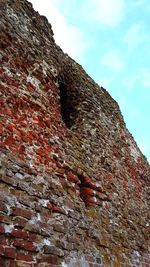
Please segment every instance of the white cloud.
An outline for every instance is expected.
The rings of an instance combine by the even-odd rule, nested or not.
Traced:
[[[65,53],[67,53],[76,60],[81,61],[88,46],[86,40],[85,35],[83,31],[77,27],[71,24],[67,21],[67,18],[62,15],[61,11],[59,11],[59,6],[62,2],[62,0],[44,0],[40,1],[34,0],[29,0],[33,5],[34,9],[36,9],[41,15],[45,15],[51,24],[54,32],[54,37],[56,41],[56,42],[62,49]]]
[[[124,41],[131,49],[140,44],[147,41],[149,37],[148,36],[146,33],[145,26],[143,23],[136,23],[138,24],[133,24],[127,31],[124,37]]]
[[[124,17],[125,13],[125,1],[123,0],[88,0],[90,1],[86,1],[85,5],[87,5],[87,10],[89,19],[91,19],[95,21],[110,27],[113,27],[120,23]]]
[[[113,71],[115,71],[119,72],[123,70],[124,66],[124,65],[123,61],[121,57],[116,49],[109,51],[105,54],[104,55],[101,61],[102,64],[107,67]]]

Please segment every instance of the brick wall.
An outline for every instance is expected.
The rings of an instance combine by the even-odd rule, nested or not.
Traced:
[[[0,132],[1,136],[0,149],[0,266],[39,267],[52,267],[58,266],[65,267],[140,267],[150,267],[149,240],[149,207],[148,182],[150,171],[148,163],[138,148],[132,136],[127,130],[118,106],[105,89],[97,86],[77,63],[70,58],[55,44],[51,27],[47,20],[32,9],[31,4],[24,0],[4,1],[0,0],[0,77],[1,111]]]

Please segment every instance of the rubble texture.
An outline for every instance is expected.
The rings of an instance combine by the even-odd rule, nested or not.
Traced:
[[[150,169],[146,159],[139,150],[132,136],[127,130],[117,103],[111,97],[105,89],[97,85],[85,72],[82,68],[55,44],[51,27],[46,18],[34,11],[32,5],[24,0],[0,0],[0,106],[1,112],[0,132],[1,136],[0,187],[0,267],[100,267],[146,267],[150,266],[149,239],[149,195],[148,188]]]

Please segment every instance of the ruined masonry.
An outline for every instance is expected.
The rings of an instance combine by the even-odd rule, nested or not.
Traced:
[[[137,146],[132,136],[127,129],[117,103],[111,97],[105,89],[97,85],[76,62],[61,50],[55,43],[51,26],[45,17],[39,15],[26,0],[0,0],[0,105],[1,113],[0,131],[1,137],[0,148],[0,267],[150,267],[149,236],[149,186],[150,168],[147,161]]]

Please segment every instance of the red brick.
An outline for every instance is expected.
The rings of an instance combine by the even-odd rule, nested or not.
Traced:
[[[31,242],[26,242],[23,247],[25,250],[30,251],[37,251],[37,247]]]
[[[80,181],[78,177],[76,176],[71,172],[71,171],[67,173],[67,179],[74,183],[79,183]]]
[[[16,259],[19,260],[30,262],[31,260],[31,262],[34,261],[34,260],[32,255],[26,255],[21,253],[17,253]]]
[[[14,215],[23,217],[28,219],[32,219],[30,218],[34,215],[33,211],[32,211],[25,209],[17,207],[16,207],[12,209],[12,211],[11,215]]]
[[[89,177],[82,176],[81,179],[83,182],[85,187],[88,187],[92,189],[96,189],[97,188],[96,184],[92,181],[91,182],[91,178]]]
[[[88,204],[89,206],[92,205],[96,205],[98,203],[96,198],[88,196],[87,197],[85,201],[87,206]]]
[[[14,140],[13,136],[9,136],[5,141],[5,145],[11,146],[12,145],[15,143],[15,138]]]
[[[5,230],[3,224],[0,224],[0,233],[5,233]]]
[[[65,214],[65,212],[63,211],[64,210],[54,204],[52,204],[52,211],[55,212],[63,214]]]
[[[3,125],[0,121],[0,134],[4,133],[3,132]]]
[[[19,247],[25,249],[23,250],[32,251],[37,251],[37,248],[36,247],[32,242],[26,241],[22,239],[18,239],[14,240],[13,244],[15,247]]]
[[[0,244],[3,244],[3,246],[7,246],[9,242],[9,240],[6,236],[2,235],[0,235]]]
[[[10,247],[5,247],[5,256],[9,258],[13,258],[14,260],[16,253],[16,248]]]
[[[41,236],[35,233],[31,233],[31,231],[29,234],[28,241],[30,241],[38,243],[41,238]]]
[[[90,188],[86,187],[82,187],[84,188],[81,188],[81,194],[89,195],[90,196],[94,196],[94,190]]]
[[[43,256],[42,258],[42,262],[50,263],[53,264],[57,264],[58,262],[58,257],[53,255],[48,255],[50,256]]]
[[[3,256],[5,251],[4,247],[1,245],[0,246],[0,255]]]
[[[8,267],[16,267],[16,261],[12,260],[10,260],[9,263]]]
[[[14,229],[11,233],[12,236],[17,237],[24,239],[28,238],[29,234],[28,232],[18,229]]]
[[[7,126],[7,130],[8,128],[10,131],[14,131],[13,130],[15,126],[13,123],[9,123]]]

